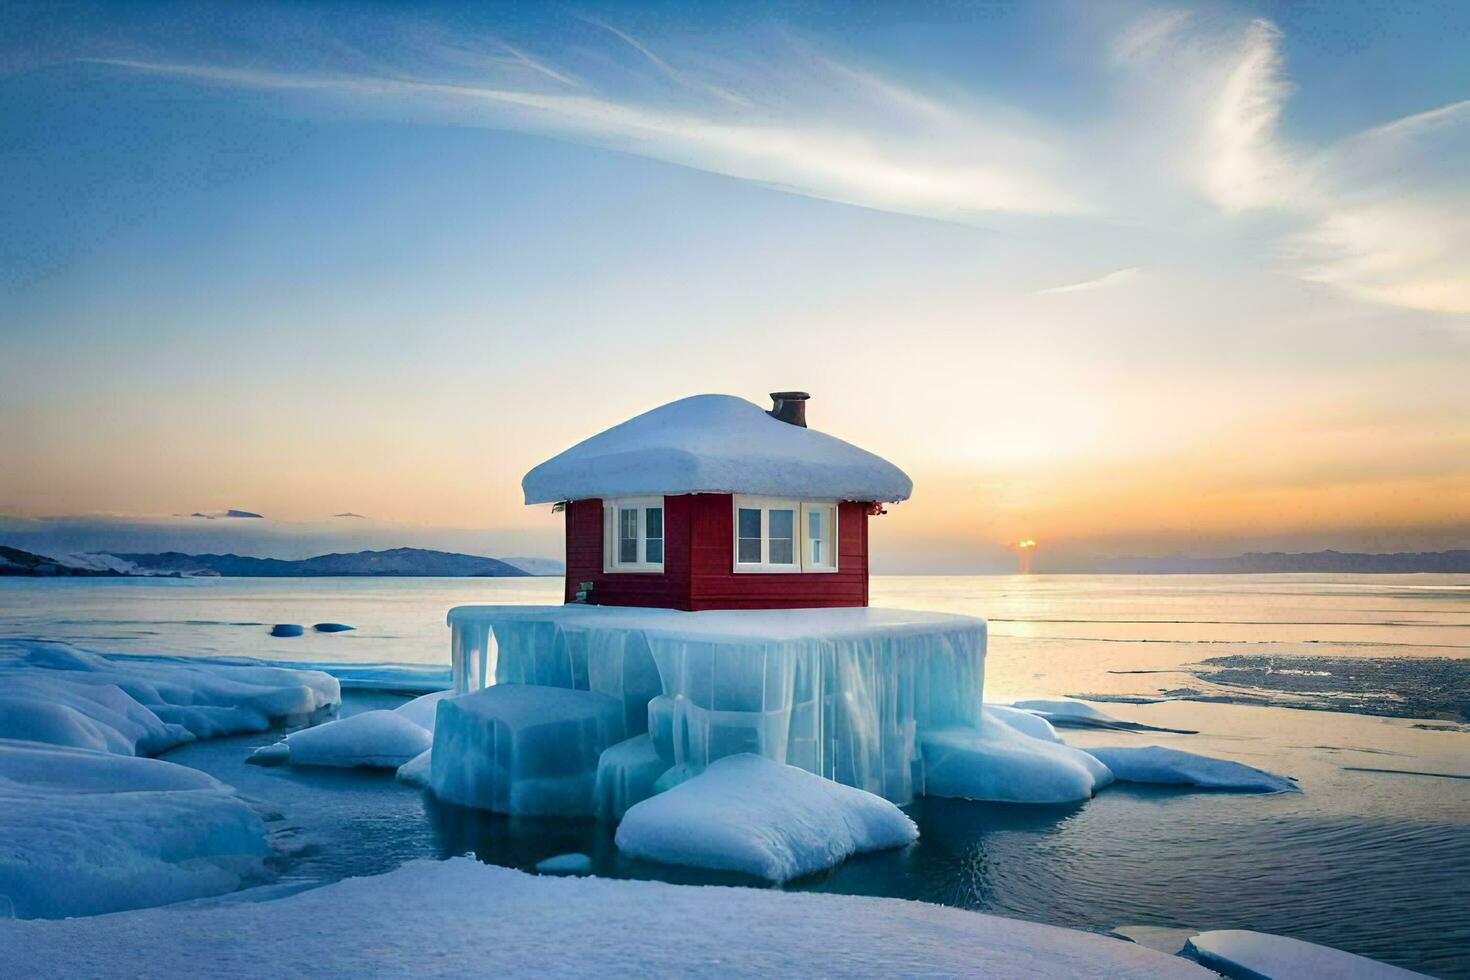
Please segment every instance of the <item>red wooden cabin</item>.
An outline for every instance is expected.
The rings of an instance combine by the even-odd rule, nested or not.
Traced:
[[[527,503],[558,503],[566,512],[566,602],[690,610],[862,606],[868,605],[868,519],[886,503],[908,498],[912,482],[897,467],[868,452],[805,426],[805,392],[774,393],[775,407],[768,412],[741,398],[705,394],[670,403],[592,437],[532,470],[522,481]]]

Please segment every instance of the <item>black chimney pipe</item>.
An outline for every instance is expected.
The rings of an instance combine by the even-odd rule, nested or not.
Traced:
[[[773,401],[773,407],[767,414],[783,422],[801,427],[807,427],[805,411],[807,401],[811,397],[809,393],[797,391],[782,391],[769,394]]]

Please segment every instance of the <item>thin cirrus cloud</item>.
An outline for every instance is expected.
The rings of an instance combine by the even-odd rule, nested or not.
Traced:
[[[1139,267],[1129,267],[1113,271],[1096,278],[1052,287],[1039,290],[1038,295],[1064,294],[1095,290],[1125,284],[1137,278],[1141,271]]]
[[[316,60],[259,67],[152,58],[97,59],[121,68],[173,75],[206,84],[273,90],[349,100],[363,111],[533,132],[636,154],[845,204],[979,225],[1005,220],[1009,229],[1044,239],[1064,222],[1170,227],[1182,213],[1221,218],[1209,225],[1219,250],[1238,250],[1235,224],[1260,211],[1286,218],[1276,240],[1251,243],[1265,263],[1372,303],[1445,313],[1470,313],[1470,196],[1462,173],[1470,150],[1470,101],[1434,109],[1325,145],[1294,144],[1282,131],[1282,110],[1292,93],[1278,28],[1268,22],[1169,9],[1132,19],[1095,47],[1097,60],[1117,95],[1111,115],[1095,127],[1059,127],[986,91],[937,98],[887,73],[844,61],[793,37],[716,56],[639,38],[616,24],[583,19],[609,47],[634,54],[631,65],[605,50],[591,58],[587,43],[556,56],[494,38],[484,42],[496,55],[477,60],[464,43],[431,45],[407,72],[396,64],[377,71],[331,71]],[[1041,291],[1056,293],[1115,286],[1137,275],[1132,265],[1100,278]]]

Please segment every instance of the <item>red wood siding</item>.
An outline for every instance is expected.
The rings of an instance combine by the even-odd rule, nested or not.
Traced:
[[[838,571],[823,573],[736,573],[733,569],[733,500],[729,494],[697,494],[665,497],[665,566],[663,574],[602,572],[602,500],[573,501],[566,511],[566,602],[574,601],[580,582],[594,583],[588,601],[604,605],[641,606],[685,609],[800,608],[868,605],[867,504],[840,503],[838,519]]]

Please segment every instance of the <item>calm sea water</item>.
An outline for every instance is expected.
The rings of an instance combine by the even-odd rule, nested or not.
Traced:
[[[1437,975],[1470,977],[1470,734],[1435,700],[1438,719],[1288,709],[1291,683],[1249,692],[1268,706],[1171,700],[1103,705],[1119,718],[1200,731],[1199,735],[1066,732],[1074,744],[1164,744],[1237,760],[1296,777],[1304,793],[1263,797],[1113,786],[1085,805],[1057,809],[923,799],[912,808],[922,839],[911,849],[867,856],[787,887],[914,898],[1101,931],[1116,930],[1174,949],[1188,929],[1251,928],[1322,942]],[[1224,657],[1350,658],[1363,665],[1352,682],[1372,688],[1382,665],[1413,657],[1440,695],[1470,664],[1470,576],[879,577],[874,580],[874,604],[969,613],[991,620],[987,699],[1092,693],[1144,699],[1184,688],[1227,694],[1185,669],[1202,660]],[[448,661],[447,608],[467,602],[558,602],[560,580],[541,579],[95,580],[0,580],[0,635],[53,637],[104,650],[246,656],[313,661]],[[731,880],[633,862],[618,854],[605,827],[577,822],[515,820],[444,807],[383,777],[353,773],[247,767],[242,758],[272,735],[199,742],[168,757],[208,770],[285,814],[276,831],[286,878],[321,879],[384,871],[410,858],[472,852],[488,861],[522,867],[569,849],[592,854],[602,874],[690,881]],[[351,633],[273,640],[268,625],[324,621],[355,625]],[[1380,691],[1402,714],[1416,714],[1415,695]],[[1322,674],[1293,660],[1279,662],[1284,679]],[[347,710],[383,702],[368,695]]]

